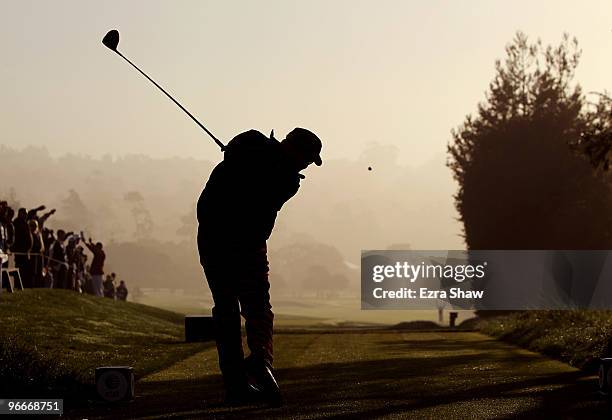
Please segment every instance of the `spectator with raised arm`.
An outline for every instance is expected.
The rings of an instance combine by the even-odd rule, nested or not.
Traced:
[[[103,280],[104,270],[105,254],[103,250],[103,245],[101,242],[93,243],[90,237],[86,245],[87,247],[93,255],[93,257],[90,268],[90,272],[92,279],[92,283],[94,294],[97,296],[104,297]]]

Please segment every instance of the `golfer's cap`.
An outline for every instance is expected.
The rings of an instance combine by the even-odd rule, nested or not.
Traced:
[[[286,141],[289,141],[300,149],[318,166],[322,166],[322,161],[320,154],[322,147],[322,142],[315,134],[308,130],[303,128],[297,127],[286,135]]]

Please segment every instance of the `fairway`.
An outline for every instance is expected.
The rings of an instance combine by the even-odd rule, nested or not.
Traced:
[[[116,407],[96,407],[89,410],[70,413],[75,417],[100,418],[159,418],[171,415],[183,418],[363,418],[503,418],[507,417],[538,418],[565,417],[607,418],[606,405],[597,398],[594,378],[565,364],[501,342],[475,332],[417,332],[369,330],[337,330],[302,332],[286,330],[275,334],[277,377],[285,395],[285,407],[270,409],[259,406],[228,408],[221,405],[221,385],[215,348],[208,348],[165,369],[143,378],[137,383],[135,402]]]
[[[351,325],[373,326],[394,325],[402,322],[419,321],[425,321],[439,322],[438,311],[434,309],[424,310],[417,309],[409,310],[394,310],[374,311],[361,309],[361,300],[359,296],[340,297],[323,299],[313,296],[292,297],[272,294],[272,303],[275,314],[275,326],[282,327],[309,327],[314,325],[331,327]],[[208,292],[204,288],[198,292],[193,291],[177,294],[162,290],[150,291],[138,298],[138,303],[165,309],[174,312],[189,314],[210,314],[213,304]],[[473,310],[459,310],[458,323],[475,316]],[[448,323],[448,309],[445,310],[443,323]]]

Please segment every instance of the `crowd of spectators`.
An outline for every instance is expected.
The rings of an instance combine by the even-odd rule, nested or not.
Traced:
[[[90,237],[86,242],[83,232],[75,233],[59,229],[55,231],[44,226],[47,219],[55,213],[55,209],[42,213],[47,208],[43,205],[32,209],[19,208],[15,217],[15,211],[4,201],[0,201],[0,254],[3,268],[13,264],[19,271],[22,283],[24,288],[55,288],[72,290],[77,292],[126,300],[128,292],[124,280],[115,288],[116,274],[112,273],[104,280],[104,267],[106,256],[101,242],[94,243]],[[92,258],[89,264],[85,248],[91,253]]]

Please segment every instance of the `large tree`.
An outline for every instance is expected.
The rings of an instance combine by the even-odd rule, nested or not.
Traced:
[[[543,47],[541,42],[530,43],[526,36],[519,32],[507,47],[505,61],[496,60],[496,74],[489,86],[485,101],[479,104],[476,116],[467,116],[463,124],[452,132],[453,141],[448,146],[449,164],[460,187],[456,195],[456,207],[463,223],[466,244],[469,249],[608,249],[612,244],[612,196],[607,182],[595,173],[587,161],[569,147],[578,139],[592,117],[583,111],[584,99],[579,85],[573,82],[574,74],[580,55],[577,42],[566,35],[558,47]]]

